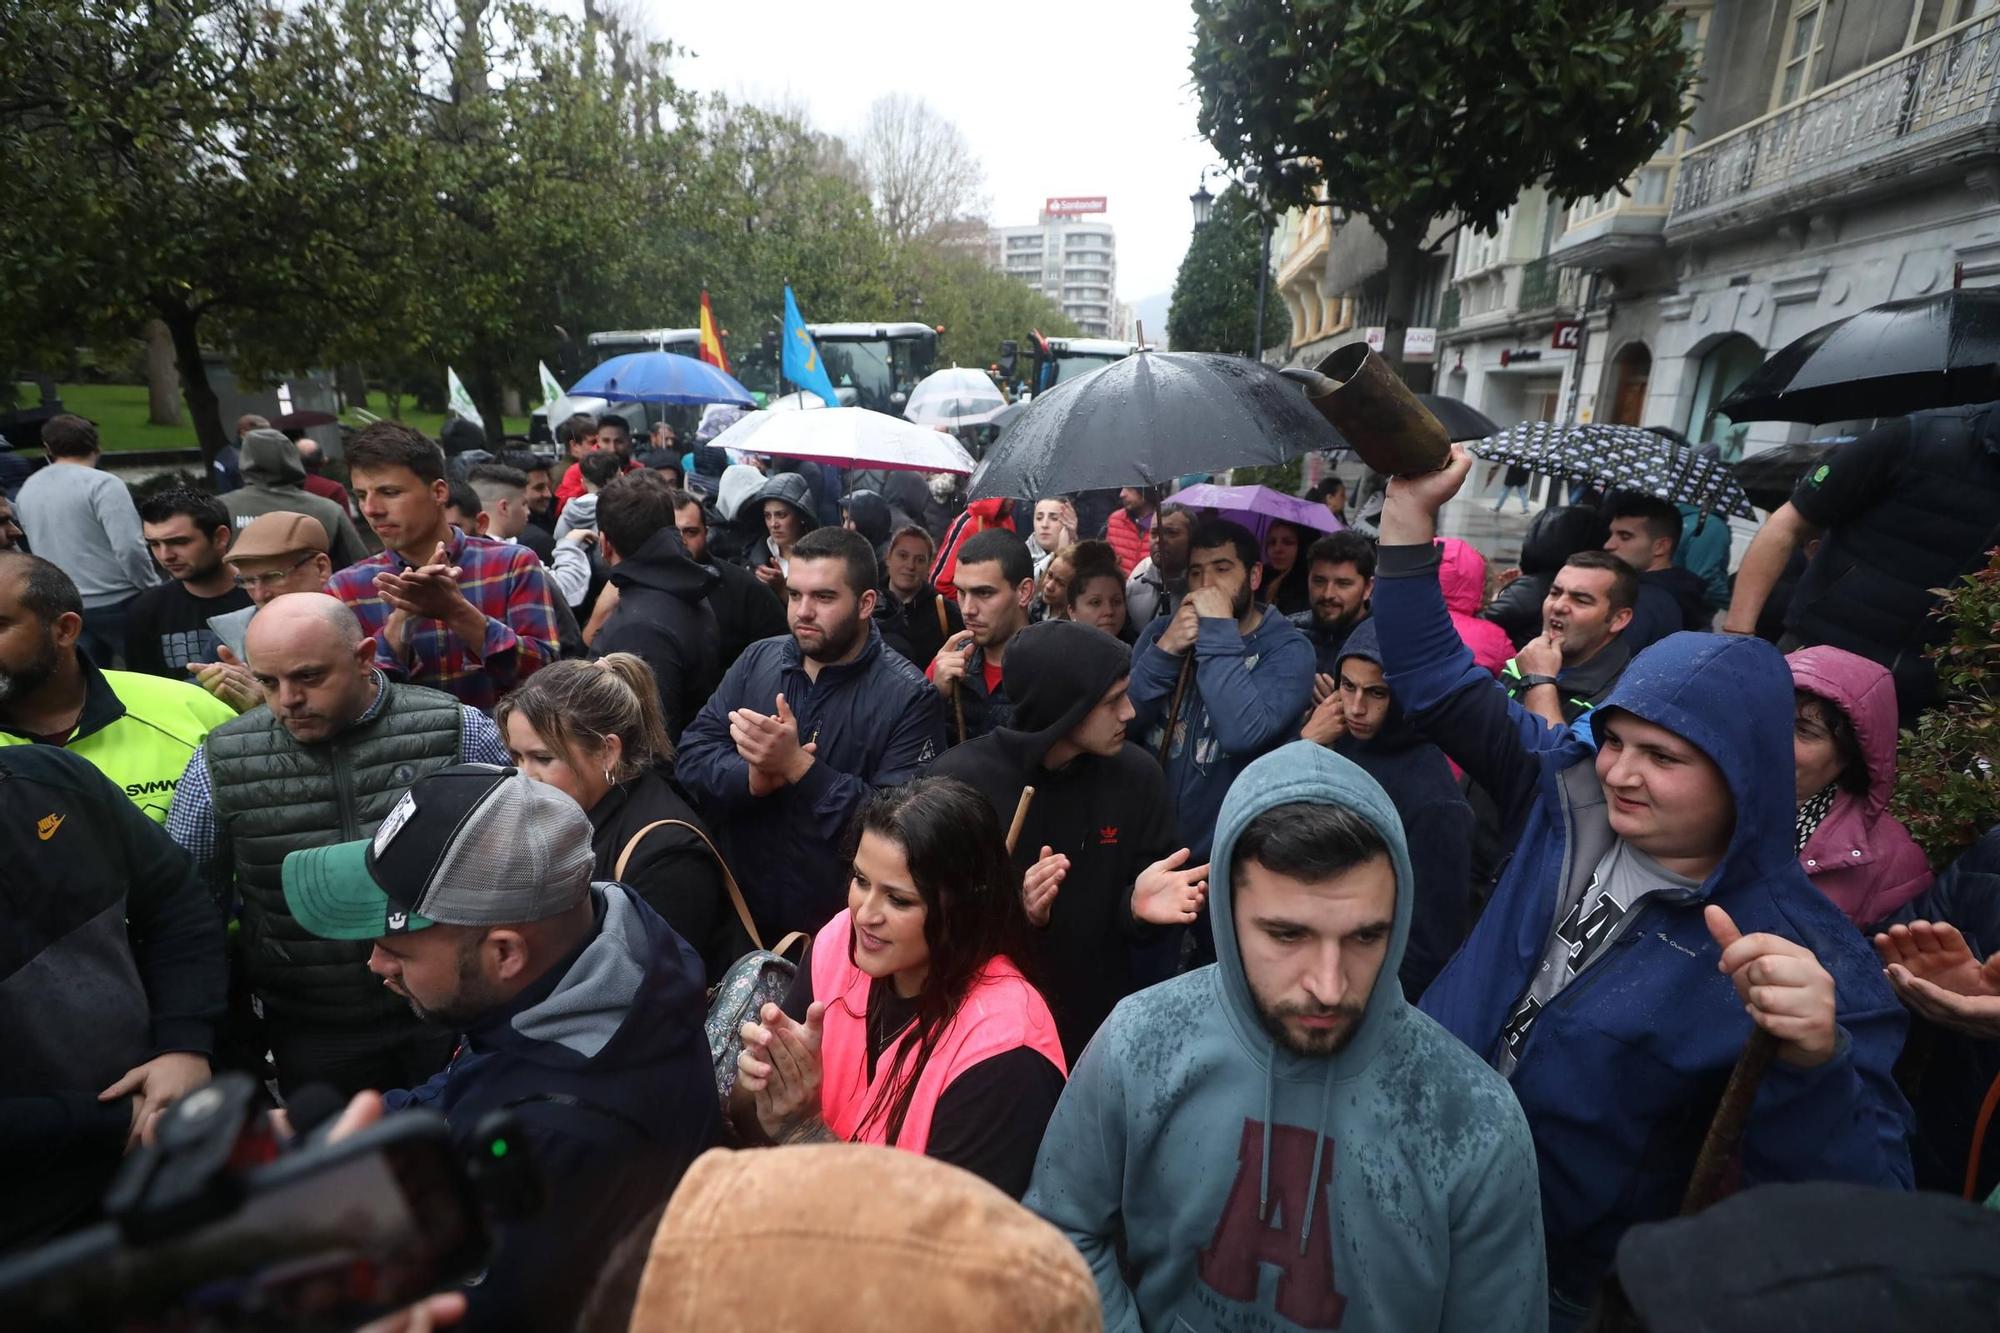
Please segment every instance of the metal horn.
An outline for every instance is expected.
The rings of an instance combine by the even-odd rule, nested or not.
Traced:
[[[1288,368],[1280,372],[1304,387],[1308,400],[1344,436],[1368,466],[1388,475],[1413,476],[1435,471],[1447,463],[1450,449],[1449,433],[1377,353],[1361,342],[1334,349],[1315,369]]]

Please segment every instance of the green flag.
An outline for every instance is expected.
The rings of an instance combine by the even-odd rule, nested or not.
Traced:
[[[538,361],[538,366],[542,395],[541,410],[546,412],[565,396],[565,391],[544,363]]]
[[[453,369],[447,366],[448,409],[451,413],[469,421],[479,422],[480,415],[469,393]]]

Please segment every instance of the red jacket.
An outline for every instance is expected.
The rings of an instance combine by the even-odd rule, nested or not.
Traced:
[[[1148,556],[1150,523],[1142,530],[1124,509],[1120,508],[1112,513],[1107,523],[1106,538],[1116,554],[1124,574],[1129,578],[1137,565]]]
[[[930,581],[940,594],[955,603],[957,594],[954,579],[959,550],[967,539],[978,532],[998,528],[1011,532],[1015,531],[1010,501],[1004,498],[989,498],[972,502],[952,523],[946,533],[930,575]]]

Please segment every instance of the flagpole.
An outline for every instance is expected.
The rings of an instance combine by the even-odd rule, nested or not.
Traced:
[[[783,361],[787,343],[788,330],[785,319],[785,308],[781,304],[780,327],[780,343],[777,366],[777,377],[778,397],[783,398],[786,381],[783,370]],[[789,280],[784,283],[784,293],[789,294]]]

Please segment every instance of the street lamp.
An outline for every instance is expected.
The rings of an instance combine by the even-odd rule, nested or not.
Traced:
[[[1214,199],[1213,194],[1206,189],[1205,178],[1198,184],[1198,190],[1189,197],[1195,226],[1200,227],[1208,223],[1212,215]]]
[[[1253,165],[1246,168],[1242,174],[1243,183],[1255,197],[1261,232],[1261,258],[1258,280],[1255,321],[1253,358],[1261,363],[1264,347],[1264,334],[1273,222],[1268,202],[1258,188],[1261,176],[1258,168]]]

